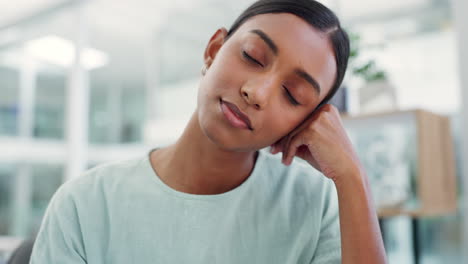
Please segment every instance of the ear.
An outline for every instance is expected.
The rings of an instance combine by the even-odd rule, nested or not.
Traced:
[[[214,60],[216,55],[224,43],[227,35],[227,30],[224,28],[219,28],[214,34],[209,41],[205,50],[204,55],[204,60],[206,67],[210,67]]]

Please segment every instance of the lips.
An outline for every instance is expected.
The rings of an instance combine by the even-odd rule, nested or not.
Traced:
[[[235,126],[235,127],[246,128],[253,131],[253,129],[251,125],[251,122],[247,115],[244,114],[235,104],[222,100],[220,100],[222,110],[227,119],[229,120],[231,124]]]

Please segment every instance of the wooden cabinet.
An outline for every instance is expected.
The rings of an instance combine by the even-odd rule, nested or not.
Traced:
[[[377,207],[379,217],[385,217],[397,215],[407,215],[415,217],[448,214],[452,213],[456,210],[457,202],[457,188],[455,166],[454,148],[452,140],[449,118],[421,110],[393,112],[379,114],[356,116],[343,116],[343,122],[363,164],[370,180],[374,201]]]

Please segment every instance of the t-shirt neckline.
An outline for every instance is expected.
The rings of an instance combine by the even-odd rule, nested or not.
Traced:
[[[248,178],[242,182],[239,186],[226,192],[218,194],[193,194],[179,191],[171,187],[161,180],[159,176],[153,168],[150,161],[150,155],[154,150],[149,151],[144,160],[145,174],[148,174],[154,183],[155,183],[164,191],[169,194],[183,199],[190,200],[217,200],[226,199],[235,196],[244,191],[248,188],[255,179],[260,172],[260,167],[263,162],[265,154],[260,150],[258,151],[258,155],[252,171]]]

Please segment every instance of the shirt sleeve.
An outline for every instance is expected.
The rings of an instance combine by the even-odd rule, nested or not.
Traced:
[[[327,182],[325,186],[323,212],[320,233],[318,243],[312,259],[310,263],[313,264],[341,264],[341,238],[339,220],[339,213],[337,193],[333,182],[327,179]]]
[[[85,253],[79,220],[75,202],[70,192],[70,188],[65,184],[55,193],[47,209],[37,237],[34,245],[31,257],[30,264],[51,264],[56,263],[79,264],[85,264],[86,260]]]

